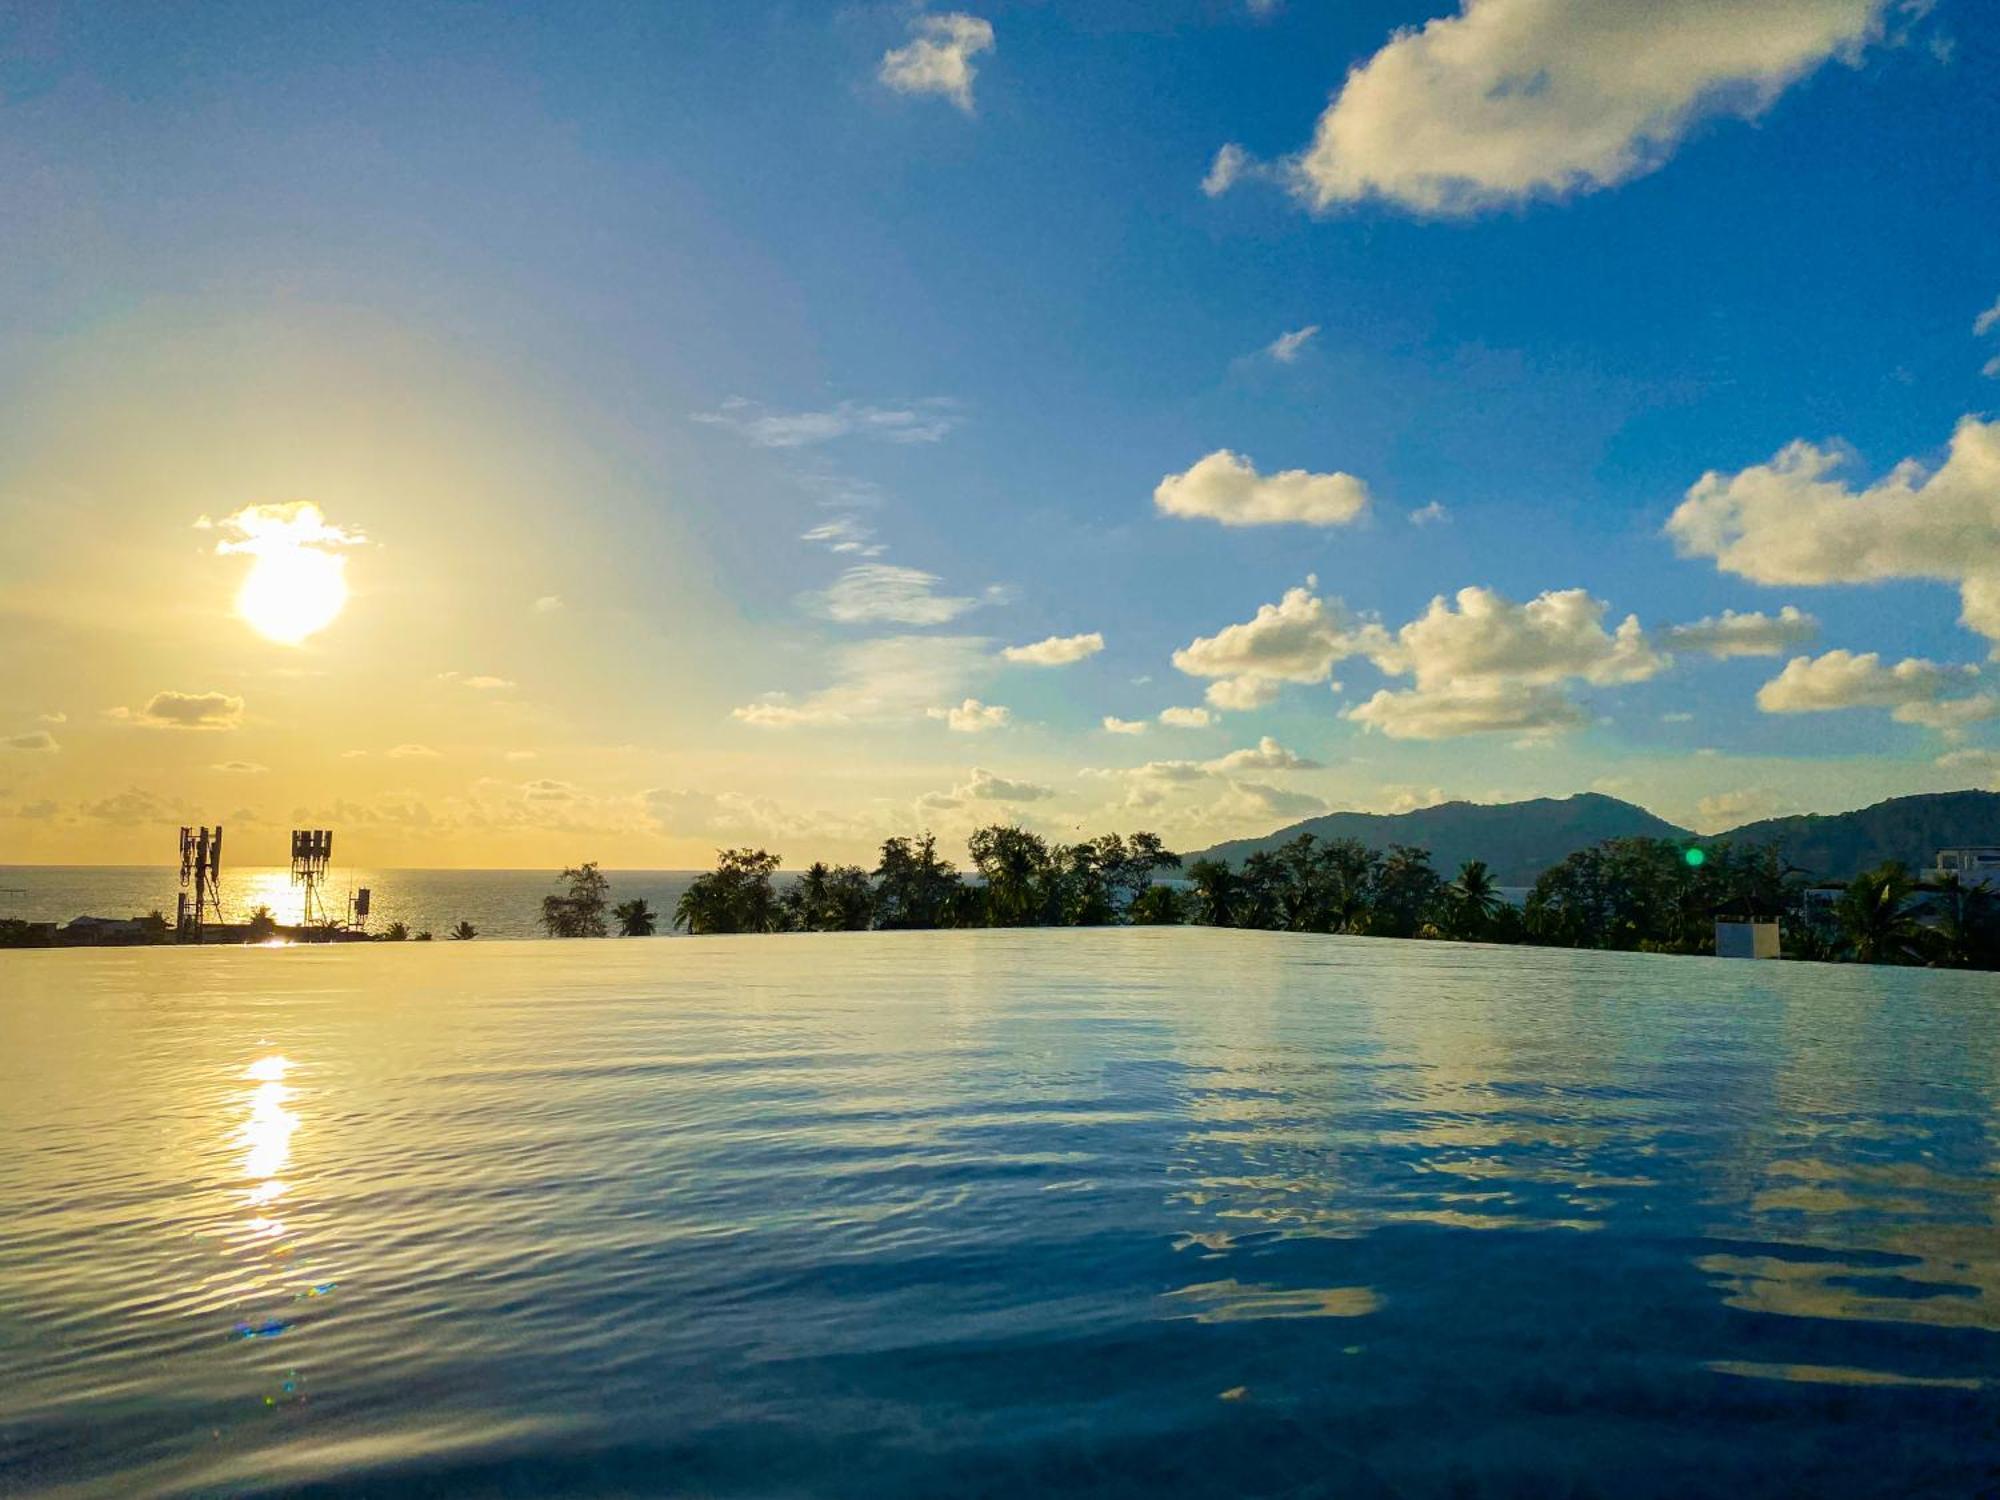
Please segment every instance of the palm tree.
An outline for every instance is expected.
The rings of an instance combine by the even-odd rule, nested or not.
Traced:
[[[1836,917],[1855,962],[1873,964],[1911,962],[1924,933],[1914,914],[1910,900],[1915,887],[1902,863],[1892,860],[1856,877],[1841,894],[1836,904]]]
[[[395,942],[405,941],[409,939],[410,933],[406,924],[400,921],[390,924],[377,940]]]
[[[277,936],[278,925],[274,915],[268,906],[260,905],[250,915],[246,929],[246,940],[253,943],[268,942]]]
[[[620,935],[627,937],[644,937],[656,935],[657,915],[643,898],[636,898],[616,905],[613,909],[613,916],[618,922]]]
[[[1192,888],[1195,920],[1202,925],[1227,927],[1235,925],[1235,906],[1239,891],[1239,884],[1235,873],[1225,862],[1204,859],[1193,862],[1186,872]]]
[[[477,928],[467,920],[460,920],[449,935],[451,939],[461,941],[474,939],[477,935]]]
[[[1936,919],[1930,934],[1930,945],[1940,965],[1958,968],[1992,968],[2000,954],[2000,908],[1991,891],[1980,885],[1966,886],[1958,874],[1948,874],[1938,883],[1935,903]]]
[[[1489,868],[1482,860],[1472,859],[1462,864],[1456,878],[1447,888],[1451,935],[1462,940],[1476,940],[1485,933],[1502,901]]]

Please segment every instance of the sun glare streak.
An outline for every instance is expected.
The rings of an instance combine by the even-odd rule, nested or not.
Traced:
[[[236,596],[236,611],[255,631],[277,644],[296,645],[329,626],[345,607],[349,594],[341,548],[363,544],[365,537],[330,524],[316,504],[301,502],[245,506],[219,523],[232,534],[216,544],[218,554],[247,553],[253,560]]]
[[[238,1138],[246,1152],[243,1163],[244,1174],[255,1181],[248,1193],[253,1204],[268,1202],[282,1194],[283,1185],[274,1180],[289,1158],[291,1136],[298,1126],[297,1116],[283,1106],[293,1094],[281,1081],[289,1067],[288,1059],[275,1055],[257,1060],[246,1070],[245,1077],[257,1083],[249,1099],[250,1114]]]

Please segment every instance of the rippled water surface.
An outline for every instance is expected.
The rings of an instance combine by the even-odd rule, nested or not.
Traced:
[[[10,1495],[329,1493],[428,1495],[1964,1496],[2000,1487],[2000,988],[1991,977],[1184,930],[1119,930],[292,950],[123,950],[0,954],[0,1491]]]

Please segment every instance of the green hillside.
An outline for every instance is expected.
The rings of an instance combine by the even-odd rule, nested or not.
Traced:
[[[1259,838],[1225,842],[1190,858],[1206,857],[1237,863],[1255,851],[1275,848],[1306,832],[1324,840],[1352,838],[1379,850],[1401,843],[1429,849],[1434,867],[1450,873],[1467,859],[1484,859],[1502,885],[1530,885],[1541,872],[1574,852],[1614,837],[1692,838],[1692,834],[1630,803],[1594,792],[1559,799],[1543,799],[1501,804],[1447,803],[1402,814],[1340,812],[1312,818]]]
[[[1400,843],[1429,849],[1434,867],[1448,874],[1469,858],[1485,860],[1502,885],[1527,885],[1570,854],[1610,838],[1636,836],[1691,840],[1695,835],[1635,805],[1602,794],[1586,793],[1563,799],[1541,799],[1499,804],[1447,803],[1402,814],[1334,813],[1302,821],[1258,838],[1230,841],[1185,857],[1239,862],[1253,852],[1274,849],[1305,832],[1324,840],[1353,838],[1378,850]],[[1787,862],[1823,879],[1844,879],[1891,858],[1917,871],[1927,866],[1940,846],[2000,843],[2000,793],[1970,790],[1895,798],[1855,811],[1832,815],[1804,815],[1764,820],[1712,836],[1708,841],[1777,844]]]

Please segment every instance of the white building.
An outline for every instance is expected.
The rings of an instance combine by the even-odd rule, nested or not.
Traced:
[[[1776,919],[1730,916],[1717,918],[1715,922],[1715,953],[1719,958],[1776,959],[1781,957],[1780,927]]]
[[[2000,846],[1967,846],[1937,850],[1932,867],[1923,872],[1922,878],[1925,883],[1939,883],[1949,876],[1956,876],[1964,886],[1981,886],[2000,891]]]

